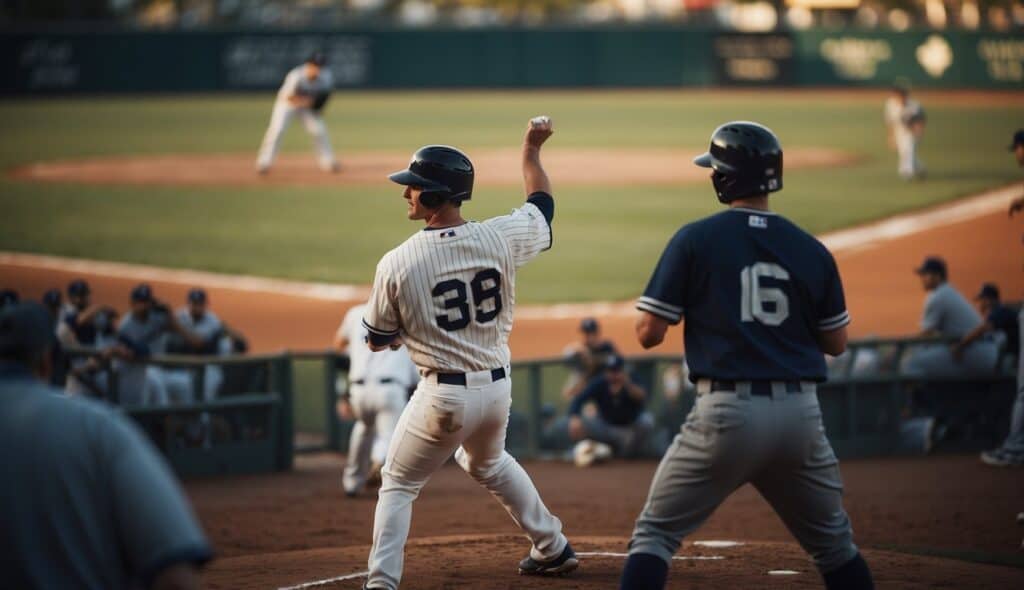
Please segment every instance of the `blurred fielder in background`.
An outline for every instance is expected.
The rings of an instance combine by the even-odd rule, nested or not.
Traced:
[[[925,111],[918,101],[910,97],[909,87],[904,84],[896,84],[892,90],[892,94],[885,104],[885,119],[888,129],[889,144],[896,149],[898,156],[898,172],[901,178],[908,180],[922,177],[926,171],[917,156],[917,148],[925,127]]]
[[[318,164],[323,171],[340,172],[340,164],[335,158],[322,114],[323,109],[333,88],[333,75],[326,67],[326,57],[321,53],[317,52],[310,55],[305,63],[294,68],[288,73],[277,95],[270,122],[260,149],[257,162],[257,170],[261,175],[269,172],[278,149],[281,137],[295,116],[300,117],[307,131],[314,137],[318,154]]]

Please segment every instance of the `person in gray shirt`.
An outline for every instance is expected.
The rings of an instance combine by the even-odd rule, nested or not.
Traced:
[[[943,259],[929,256],[916,271],[927,294],[921,324],[922,336],[959,340],[982,324],[982,319],[975,309],[948,281],[947,265]],[[904,360],[902,370],[905,375],[921,377],[949,377],[991,374],[996,369],[998,350],[996,343],[988,337],[982,337],[961,348],[954,350],[955,345],[951,343],[939,343],[918,347]]]
[[[144,435],[131,422],[101,402],[80,398],[69,398],[45,384],[54,337],[45,308],[37,303],[24,303],[0,313],[0,481],[0,569],[4,574],[2,586],[23,589],[78,589],[152,588],[162,590],[189,590],[201,587],[197,568],[212,558],[212,549],[169,469]]]

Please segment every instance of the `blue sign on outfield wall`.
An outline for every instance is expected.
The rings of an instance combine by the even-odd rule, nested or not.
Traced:
[[[1024,89],[1024,37],[1017,35],[918,31],[869,33],[819,30],[752,35],[663,26],[635,28],[565,29],[383,30],[299,32],[119,32],[109,33],[19,32],[0,35],[0,93],[157,92],[271,89],[278,86],[286,73],[314,50],[325,51],[339,88],[410,88],[447,87],[479,88],[540,87],[675,87],[735,84],[798,86],[881,86],[902,78],[922,87]],[[423,47],[431,48],[426,61]]]

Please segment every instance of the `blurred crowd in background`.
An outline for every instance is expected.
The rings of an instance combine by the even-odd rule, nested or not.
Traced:
[[[512,25],[530,26],[559,25],[583,26],[616,23],[643,23],[660,22],[744,31],[766,31],[817,27],[904,30],[912,28],[1011,31],[1024,29],[1024,3],[1020,0],[0,0],[0,26],[79,22],[131,28],[176,28],[191,29],[216,27],[279,28],[339,27],[377,25],[478,27]]]

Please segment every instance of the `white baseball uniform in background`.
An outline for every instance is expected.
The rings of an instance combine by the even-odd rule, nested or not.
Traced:
[[[333,76],[326,67],[321,67],[318,77],[312,81],[306,77],[304,64],[292,69],[287,75],[277,94],[269,126],[266,132],[258,155],[257,166],[261,170],[270,168],[278,149],[281,137],[294,117],[300,117],[307,131],[314,137],[318,154],[318,162],[321,169],[330,171],[337,164],[321,114],[309,108],[293,106],[289,101],[289,97],[298,94],[308,96],[331,91],[333,87]]]
[[[373,352],[366,345],[367,329],[361,324],[366,305],[356,305],[349,310],[339,327],[338,334],[345,337],[349,344],[347,352],[350,360],[348,379],[349,400],[356,418],[350,438],[348,456],[343,474],[343,487],[347,493],[356,493],[365,485],[372,463],[383,464],[389,444],[399,417],[406,404],[407,393],[419,380],[419,372],[405,348]]]
[[[919,102],[908,97],[904,105],[897,97],[890,97],[887,101],[885,107],[885,117],[887,124],[892,127],[899,161],[898,170],[901,177],[907,179],[912,178],[924,170],[923,165],[917,157],[917,146],[920,138],[912,129],[911,121],[923,114],[923,108]]]
[[[455,452],[456,461],[468,474],[492,493],[532,541],[531,557],[547,561],[559,556],[567,544],[560,521],[547,509],[526,472],[504,448],[511,398],[508,337],[512,326],[516,270],[552,244],[550,226],[540,210],[529,202],[509,215],[453,227],[420,231],[380,260],[363,324],[378,336],[400,335],[423,376],[410,403],[402,413],[387,454],[376,511],[367,586],[395,589],[400,582],[411,515],[411,504],[429,478]],[[438,373],[465,373],[466,386],[438,383]]]

